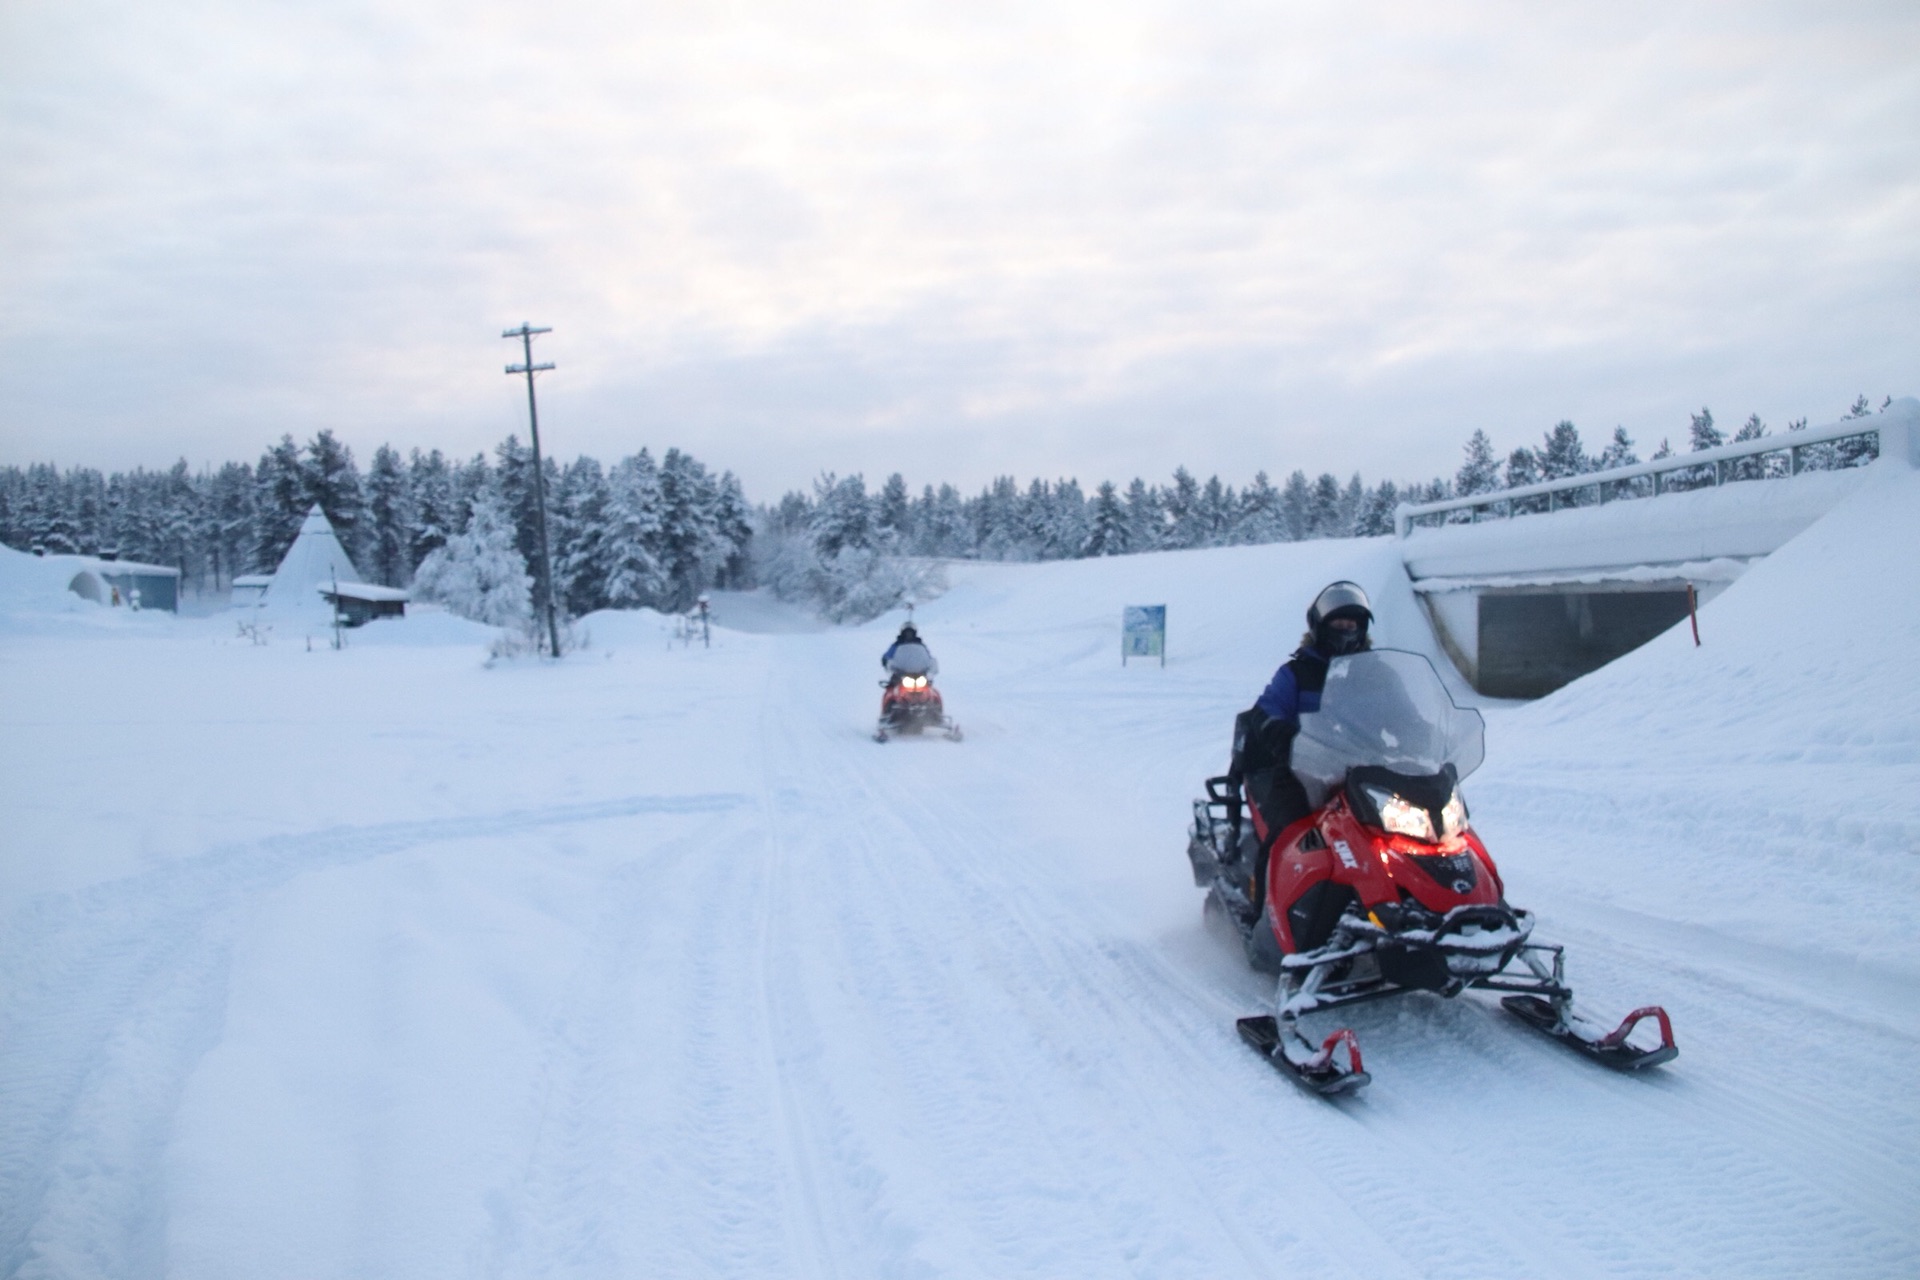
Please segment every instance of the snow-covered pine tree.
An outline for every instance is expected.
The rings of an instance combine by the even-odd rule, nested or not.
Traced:
[[[1284,540],[1281,518],[1281,495],[1271,482],[1266,472],[1262,469],[1241,495],[1239,512],[1236,521],[1237,541],[1247,544],[1265,544]]]
[[[1355,471],[1342,493],[1338,511],[1338,537],[1356,536],[1358,526],[1365,508],[1367,493],[1366,487],[1359,473]]]
[[[812,505],[806,494],[799,491],[788,491],[770,514],[772,531],[784,535],[803,535],[810,525]]]
[[[867,549],[873,546],[875,533],[872,506],[866,491],[863,476],[856,474],[841,478],[825,472],[815,483],[815,496],[809,524],[809,533],[815,552],[824,560],[831,559],[844,549]]]
[[[495,461],[491,474],[491,484],[514,525],[516,548],[535,573],[537,591],[538,517],[531,450],[510,433],[495,449]]]
[[[1001,561],[1020,558],[1023,544],[1020,495],[1015,479],[1011,476],[1000,476],[984,489],[973,505],[974,539],[980,558]]]
[[[715,573],[724,563],[731,549],[721,536],[716,513],[714,488],[701,463],[676,448],[669,448],[660,465],[659,476],[661,507],[660,558],[668,582],[663,608],[676,613],[690,608],[700,593],[710,586]]]
[[[222,579],[230,583],[232,578],[253,570],[252,549],[254,479],[251,467],[244,463],[228,462],[211,478],[208,508],[208,535],[214,567],[214,588],[219,589]]]
[[[1595,469],[1603,471],[1637,464],[1639,460],[1633,442],[1622,426],[1616,426],[1610,441],[1595,461]],[[1651,491],[1651,481],[1644,477],[1630,480],[1609,482],[1604,497],[1610,499],[1617,497],[1642,495]]]
[[[439,449],[424,454],[416,447],[410,454],[408,469],[408,486],[410,498],[409,554],[411,568],[417,567],[430,552],[443,545],[455,528],[455,501],[452,470]]]
[[[253,564],[259,572],[272,573],[296,537],[310,504],[299,448],[290,435],[283,435],[280,441],[263,453],[254,471],[254,529]]]
[[[1504,479],[1506,488],[1510,489],[1536,483],[1541,479],[1539,459],[1533,450],[1525,446],[1516,447],[1509,455],[1505,467]],[[1547,499],[1542,496],[1512,500],[1511,509],[1514,514],[1547,510]]]
[[[1723,433],[1716,427],[1710,408],[1704,407],[1699,413],[1691,415],[1690,428],[1690,449],[1696,452],[1717,447],[1725,443]]]
[[[1483,429],[1476,429],[1464,448],[1464,459],[1455,479],[1455,491],[1462,496],[1471,496],[1492,492],[1500,487],[1499,464],[1488,436]]]
[[[1299,542],[1310,536],[1312,525],[1312,487],[1303,470],[1297,470],[1290,474],[1281,492],[1281,524],[1286,540]]]
[[[662,521],[658,471],[648,451],[644,449],[616,464],[609,476],[608,529],[605,544],[605,563],[602,575],[606,600],[614,608],[658,607],[668,588],[668,577],[661,560],[659,545]]]
[[[1206,532],[1200,505],[1200,489],[1197,481],[1184,466],[1179,466],[1173,475],[1171,485],[1162,492],[1162,506],[1167,524],[1166,547],[1184,549],[1204,545]]]
[[[1052,518],[1052,494],[1049,485],[1039,478],[1035,478],[1022,498],[1019,508],[1019,560],[1043,560],[1053,558],[1049,547]]]
[[[1096,491],[1091,507],[1088,535],[1080,553],[1086,556],[1094,557],[1126,554],[1130,548],[1129,529],[1125,511],[1116,489],[1111,481],[1103,481]]]
[[[449,538],[446,545],[430,553],[415,572],[414,591],[422,599],[439,602],[458,615],[490,625],[509,627],[523,626],[532,616],[532,583],[525,561],[515,546],[513,524],[497,495],[484,489],[476,497],[466,530]]]
[[[735,591],[752,587],[751,555],[753,535],[751,512],[739,480],[730,470],[719,477],[714,507],[717,527],[724,549],[724,559],[715,584]]]
[[[1316,538],[1341,537],[1340,518],[1341,488],[1337,478],[1330,473],[1324,473],[1314,482],[1309,510],[1309,536]]]
[[[607,542],[610,532],[610,487],[598,460],[583,456],[564,469],[554,490],[551,526],[556,598],[569,617],[578,617],[605,606],[604,571],[608,555]]]
[[[99,549],[105,534],[106,494],[107,490],[106,479],[98,470],[83,467],[69,474],[65,488],[67,508],[71,513],[80,547],[84,551]],[[243,549],[251,529],[249,523],[241,528],[237,545]],[[250,486],[251,470],[243,464],[227,464],[237,465]]]
[[[23,545],[26,540],[21,523],[24,489],[25,473],[16,466],[0,467],[0,543],[17,550],[28,549]]]
[[[205,565],[201,559],[197,536],[202,519],[203,487],[197,484],[184,458],[156,479],[152,515],[155,549],[160,553],[155,561],[180,569],[182,590],[191,582],[198,589],[204,589]]]
[[[490,489],[493,484],[491,470],[484,453],[479,453],[469,460],[452,466],[452,483],[453,497],[452,520],[448,527],[449,534],[463,531],[470,517],[473,505],[481,493]]]
[[[1389,480],[1380,483],[1370,494],[1355,528],[1355,535],[1365,537],[1392,535],[1395,531],[1395,510],[1401,500],[1401,496],[1395,483]]]
[[[943,483],[934,495],[931,525],[923,530],[924,554],[958,558],[969,558],[979,554],[970,537],[971,525],[967,517],[964,500],[958,489],[951,484]]]
[[[366,478],[368,524],[367,555],[361,563],[362,571],[371,575],[372,582],[395,587],[405,586],[411,576],[412,564],[410,531],[412,518],[408,476],[397,451],[383,444],[376,450]]]
[[[1230,486],[1225,486],[1217,475],[1211,475],[1201,490],[1199,505],[1202,545],[1212,547],[1230,545],[1235,539],[1238,502]]]
[[[335,437],[330,429],[323,429],[308,443],[301,467],[307,505],[317,502],[332,525],[339,542],[357,566],[366,558],[366,504],[364,488],[350,448]]]
[[[28,469],[27,500],[24,523],[28,549],[39,548],[50,554],[71,554],[82,550],[67,509],[58,468],[51,464],[34,464]]]
[[[1164,515],[1157,492],[1145,484],[1142,478],[1136,477],[1130,482],[1125,495],[1129,546],[1134,551],[1152,551],[1163,546]]]
[[[1541,478],[1545,480],[1568,478],[1583,474],[1592,468],[1576,425],[1569,420],[1562,420],[1544,434],[1542,447],[1538,455]]]
[[[1069,478],[1055,482],[1051,490],[1047,526],[1045,532],[1045,555],[1051,559],[1075,558],[1081,555],[1090,533],[1090,520],[1087,500],[1076,478]]]
[[[1726,442],[1724,435],[1717,427],[1710,409],[1705,407],[1698,413],[1690,415],[1689,443],[1690,451],[1695,452],[1718,447]],[[1679,490],[1712,486],[1716,480],[1716,468],[1710,465],[1703,465],[1699,467],[1668,473],[1664,483],[1667,488]]]
[[[1596,468],[1601,470],[1633,465],[1639,461],[1633,442],[1622,426],[1617,426],[1610,441],[1596,461]]]
[[[913,543],[913,525],[910,495],[903,476],[896,471],[888,477],[875,500],[875,524],[880,541],[887,545],[904,549]]]

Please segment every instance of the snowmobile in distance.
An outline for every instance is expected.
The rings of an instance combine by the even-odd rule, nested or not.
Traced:
[[[942,698],[931,682],[938,669],[938,663],[909,620],[881,659],[889,675],[880,683],[884,691],[875,740],[884,744],[894,734],[921,734],[930,729],[937,730],[953,741],[961,740],[961,732],[957,724],[946,715]]]
[[[1241,1038],[1277,1068],[1314,1092],[1335,1096],[1368,1083],[1357,1036],[1345,1027],[1309,1039],[1299,1022],[1310,1014],[1417,990],[1452,998],[1472,988],[1503,993],[1502,1007],[1526,1025],[1609,1067],[1630,1072],[1672,1061],[1678,1054],[1667,1012],[1658,1006],[1639,1007],[1611,1029],[1578,1013],[1565,978],[1563,947],[1532,940],[1533,915],[1507,904],[1497,866],[1470,824],[1458,784],[1484,757],[1484,724],[1478,712],[1456,707],[1426,657],[1379,648],[1331,660],[1318,711],[1302,713],[1290,760],[1314,810],[1278,833],[1268,831],[1241,778],[1208,778],[1205,798],[1194,802],[1188,854],[1196,884],[1209,890],[1209,905],[1234,923],[1253,967],[1277,975],[1274,1014],[1239,1019]],[[1645,1021],[1658,1027],[1658,1045],[1636,1029]],[[1272,838],[1264,869],[1258,854]]]
[[[961,741],[962,733],[958,724],[945,714],[942,697],[931,681],[930,674],[902,674],[880,683],[884,691],[878,724],[874,736],[876,741],[883,743],[896,735],[918,735],[930,730],[940,731],[951,741]]]

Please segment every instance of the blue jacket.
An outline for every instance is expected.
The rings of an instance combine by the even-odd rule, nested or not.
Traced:
[[[1279,668],[1254,705],[1270,719],[1297,725],[1300,714],[1318,711],[1324,684],[1327,659],[1310,645],[1299,650]],[[1299,666],[1303,658],[1309,666],[1304,681]]]

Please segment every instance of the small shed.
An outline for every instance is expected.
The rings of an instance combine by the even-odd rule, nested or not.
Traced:
[[[357,627],[378,617],[404,617],[405,605],[410,598],[409,591],[379,585],[350,582],[321,584],[317,589],[347,627]]]
[[[272,574],[247,574],[234,577],[231,582],[231,603],[233,608],[252,608],[262,602],[272,581]]]

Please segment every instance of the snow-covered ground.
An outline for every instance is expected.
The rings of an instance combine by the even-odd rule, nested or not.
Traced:
[[[871,743],[879,652],[898,617],[858,630],[807,630],[764,601],[718,601],[715,647],[679,646],[657,615],[592,617],[592,648],[561,663],[486,662],[486,634],[445,617],[372,624],[340,651],[278,631],[264,647],[235,636],[234,620],[109,613],[0,583],[0,1275],[43,1276],[1911,1276],[1920,1272],[1920,677],[1920,474],[1878,470],[1867,486],[1707,607],[1698,650],[1682,629],[1539,704],[1489,707],[1489,762],[1466,789],[1513,897],[1571,949],[1570,976],[1599,1015],[1659,999],[1673,1012],[1683,1056],[1649,1078],[1619,1078],[1523,1030],[1482,999],[1414,998],[1351,1010],[1375,1084],[1338,1105],[1296,1090],[1241,1046],[1231,1024],[1268,994],[1227,937],[1206,927],[1182,852],[1190,796],[1225,760],[1228,725],[1296,641],[1304,601],[1329,578],[1357,577],[1379,601],[1381,640],[1430,647],[1391,542],[1309,544],[952,571],[952,591],[918,611],[967,741]],[[1123,603],[1169,605],[1170,663],[1119,667],[1117,619]]]

